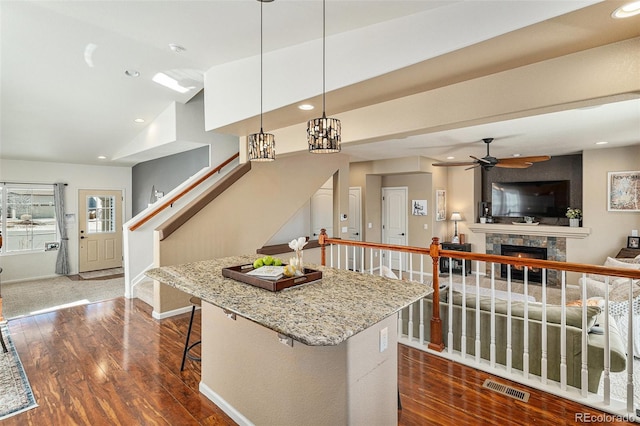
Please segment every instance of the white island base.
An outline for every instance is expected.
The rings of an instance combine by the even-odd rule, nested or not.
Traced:
[[[281,343],[276,332],[239,316],[234,320],[229,318],[222,309],[203,301],[202,306],[202,372],[200,391],[222,409],[234,420],[242,425],[397,425],[397,318],[394,314],[335,346],[310,346],[294,341],[292,346]],[[387,348],[381,352],[380,337],[383,328],[387,331],[388,341]]]

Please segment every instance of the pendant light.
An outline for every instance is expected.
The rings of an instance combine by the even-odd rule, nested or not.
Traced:
[[[264,2],[271,2],[274,0],[258,0],[260,3],[260,132],[248,135],[248,152],[250,161],[264,162],[273,161],[275,158],[275,139],[273,134],[264,133],[263,128],[263,10],[262,10]]]
[[[325,99],[326,85],[325,78],[326,68],[325,63],[326,23],[325,0],[323,0],[323,35],[322,39],[323,81],[323,89],[322,96],[323,110],[322,117],[314,119],[308,121],[307,135],[308,135],[309,152],[314,153],[335,153],[340,152],[341,148],[340,144],[341,140],[341,121],[335,118],[327,118],[325,110]]]

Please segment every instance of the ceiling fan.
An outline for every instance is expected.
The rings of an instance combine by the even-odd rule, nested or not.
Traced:
[[[473,156],[469,156],[475,160],[473,161],[461,162],[450,162],[432,163],[433,166],[441,166],[445,167],[454,166],[470,166],[466,170],[472,169],[477,167],[481,167],[487,171],[491,170],[494,166],[505,168],[527,168],[536,162],[548,161],[551,157],[547,155],[539,156],[516,157],[499,159],[491,156],[489,150],[493,138],[484,138],[483,140],[487,148],[487,153],[485,157],[479,158]]]

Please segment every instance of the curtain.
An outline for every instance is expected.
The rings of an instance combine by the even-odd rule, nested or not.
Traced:
[[[54,197],[56,217],[57,226],[59,230],[61,239],[56,262],[56,267],[55,274],[66,275],[70,274],[70,269],[68,255],[68,240],[67,231],[65,226],[64,207],[64,197],[66,184],[62,183],[56,183],[54,186]]]

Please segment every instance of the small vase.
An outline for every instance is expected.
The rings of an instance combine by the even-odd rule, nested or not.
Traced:
[[[302,250],[298,250],[297,252],[296,250],[296,264],[297,262],[296,269],[296,275],[300,276],[305,274],[304,273],[303,250],[302,252]]]
[[[571,218],[569,219],[570,223],[570,227],[579,227],[580,225],[580,219],[576,218]]]

